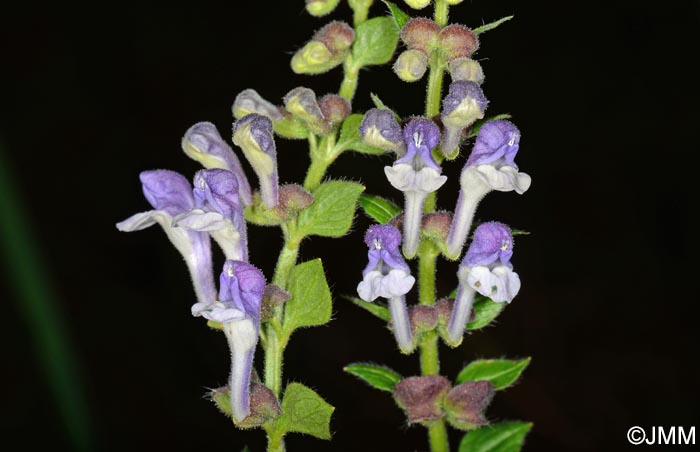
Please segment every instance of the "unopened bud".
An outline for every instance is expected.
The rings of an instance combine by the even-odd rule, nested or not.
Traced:
[[[404,0],[407,5],[414,9],[422,9],[428,6],[431,2],[431,0]]]
[[[491,382],[485,381],[467,381],[453,388],[447,395],[444,400],[444,408],[447,415],[448,422],[454,427],[461,430],[472,430],[482,426],[488,424],[484,414],[494,394],[494,388]]]
[[[405,152],[405,144],[401,127],[398,123],[392,111],[384,109],[375,108],[367,111],[360,126],[359,130],[364,142],[368,145],[382,149],[396,152],[402,156]]]
[[[317,101],[315,93],[311,89],[303,87],[297,87],[286,94],[283,99],[286,109],[293,115],[300,120],[313,132],[319,134],[323,132],[325,128],[325,123],[323,113]]]
[[[443,109],[441,113],[441,119],[444,127],[444,131],[442,139],[442,150],[443,154],[451,156],[459,147],[462,133],[464,129],[474,123],[475,121],[484,117],[484,113],[488,103],[480,87],[477,83],[468,81],[457,81],[450,84],[448,95],[443,100]]]
[[[449,65],[449,70],[453,81],[469,81],[474,82],[480,85],[484,82],[485,76],[482,68],[478,61],[469,58],[459,58],[452,61]]]
[[[433,48],[437,45],[440,32],[440,26],[432,20],[425,18],[414,18],[405,24],[401,31],[401,38],[408,48],[422,51],[428,56]]]
[[[432,375],[434,376],[410,377],[399,382],[394,388],[393,392],[394,398],[397,403],[405,412],[408,418],[409,423],[413,423],[437,420],[443,418],[443,412],[441,406],[444,398],[449,390],[451,385],[448,379],[442,376]]]
[[[340,0],[306,0],[306,9],[309,14],[316,17],[321,17],[330,14],[339,4]]]
[[[253,168],[259,179],[261,196],[266,208],[272,208],[278,204],[278,177],[275,142],[273,135],[273,128],[271,120],[267,117],[255,114],[250,114],[239,120],[234,124],[233,135],[233,142],[242,149],[245,156]]]
[[[277,107],[263,98],[253,89],[246,89],[237,95],[234,101],[232,108],[233,114],[236,119],[239,119],[249,114],[254,113],[267,117],[274,122],[280,120],[283,116]]]
[[[355,35],[354,29],[346,23],[341,21],[333,21],[323,27],[313,36],[312,40],[322,42],[334,55],[335,53],[349,49],[352,45],[354,41]]]
[[[351,108],[350,104],[346,99],[334,94],[329,94],[319,99],[319,106],[326,122],[328,128],[334,128],[345,120],[351,112]]]
[[[340,64],[343,60],[334,56],[332,52],[322,42],[316,41],[310,41],[293,55],[291,62],[291,67],[294,72],[300,74],[318,74],[326,72]]]
[[[280,187],[280,206],[287,212],[297,212],[306,208],[312,204],[314,199],[312,194],[299,185],[295,184],[285,184]]]
[[[420,80],[426,72],[428,65],[428,59],[422,51],[414,49],[410,49],[401,53],[394,64],[393,69],[396,74],[402,81],[409,82],[414,82]]]
[[[447,61],[450,62],[458,58],[469,58],[478,49],[479,45],[477,35],[470,29],[462,25],[454,24],[446,27],[439,32],[439,44]]]

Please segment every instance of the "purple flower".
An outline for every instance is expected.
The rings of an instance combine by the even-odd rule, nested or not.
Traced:
[[[229,170],[235,175],[238,186],[239,195],[244,205],[248,205],[252,203],[252,197],[250,185],[243,170],[240,162],[230,146],[223,140],[215,126],[211,123],[207,122],[200,122],[191,127],[186,133],[182,140],[182,147],[185,153],[191,158],[201,163],[207,169],[218,168]]]
[[[467,165],[472,166],[490,164],[497,162],[517,169],[514,159],[519,149],[520,132],[514,124],[506,120],[495,120],[485,123],[480,129],[474,146],[472,152],[467,161]]]
[[[513,253],[513,239],[510,230],[506,225],[496,222],[489,222],[480,225],[475,231],[473,240],[460,266],[458,273],[459,284],[454,306],[448,327],[448,343],[456,346],[461,342],[464,330],[472,309],[474,297],[477,292],[489,298],[495,302],[511,302],[520,290],[521,283],[518,274],[513,272],[510,260]]]
[[[261,196],[264,204],[268,208],[274,207],[279,203],[278,186],[278,176],[276,154],[276,148],[273,133],[273,125],[269,118],[256,114],[250,114],[239,120],[233,125],[233,140],[243,151],[246,158],[250,163],[259,179]]]
[[[193,316],[201,315],[207,319],[223,323],[223,330],[227,339],[231,353],[231,371],[229,382],[232,414],[235,421],[240,422],[250,414],[250,381],[255,350],[258,339],[261,307],[265,284],[265,278],[261,271],[246,262],[227,260],[220,277],[219,300],[213,304],[192,306]]]
[[[415,345],[405,301],[405,294],[409,292],[415,282],[415,278],[410,275],[410,269],[401,255],[399,248],[401,241],[401,234],[398,229],[390,225],[374,225],[369,228],[365,236],[365,242],[368,247],[368,264],[363,272],[363,280],[358,285],[357,290],[361,299],[371,302],[379,297],[388,298],[395,338],[402,352],[409,353],[414,349]]]
[[[206,231],[219,244],[227,259],[248,261],[247,240],[247,230],[243,212],[238,195],[238,186],[235,176],[229,171],[221,169],[210,169],[197,172],[194,178],[194,190],[195,208],[176,216],[173,221],[174,225],[195,231]]]
[[[463,169],[460,178],[460,184],[461,188],[454,217],[448,237],[447,246],[450,256],[457,258],[460,254],[467,238],[476,209],[479,203],[487,194],[493,190],[505,192],[512,191],[521,194],[528,190],[531,184],[531,179],[528,174],[519,172],[514,162],[514,158],[518,150],[520,133],[510,121],[500,120],[485,123],[479,131],[474,149]]]
[[[407,257],[412,257],[416,254],[420,238],[420,231],[424,201],[428,194],[438,190],[446,181],[448,177],[440,175],[441,169],[432,156],[432,151],[437,145],[440,139],[439,129],[432,121],[422,118],[413,120],[404,127],[403,133],[408,152],[402,157],[394,162],[393,166],[385,166],[385,173],[392,186],[404,192],[405,201],[404,218],[404,245],[403,250]]]
[[[405,143],[403,139],[403,132],[392,111],[384,109],[373,108],[366,112],[360,125],[359,130],[365,144],[389,151],[393,151],[400,155],[405,154]]]
[[[161,226],[170,240],[183,257],[186,263],[192,279],[198,303],[210,303],[215,301],[216,293],[213,278],[211,249],[209,235],[205,232],[197,232],[173,226],[174,217],[189,211],[194,208],[195,202],[190,184],[185,177],[176,172],[165,170],[143,171],[140,176],[145,197],[155,210],[148,211],[136,214],[116,225],[117,229],[127,232],[139,230],[149,227],[157,223]]]
[[[462,134],[464,130],[478,119],[482,119],[488,103],[481,88],[477,83],[470,81],[455,81],[450,84],[448,94],[443,100],[443,109],[441,113],[441,119],[444,127],[444,131],[442,143],[442,151],[444,155],[452,155],[459,147]]]

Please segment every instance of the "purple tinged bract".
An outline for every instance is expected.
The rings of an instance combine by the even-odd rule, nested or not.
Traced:
[[[514,159],[519,149],[520,133],[518,129],[512,122],[505,120],[494,120],[486,123],[481,127],[477,136],[472,152],[467,161],[467,166],[473,166],[493,163],[499,161],[506,165],[517,169]]]
[[[513,254],[513,247],[514,243],[510,228],[503,223],[495,222],[488,222],[482,224],[477,227],[474,233],[472,242],[468,249],[462,264],[471,267],[478,265],[488,266],[495,263],[506,266],[512,267],[510,260]]]

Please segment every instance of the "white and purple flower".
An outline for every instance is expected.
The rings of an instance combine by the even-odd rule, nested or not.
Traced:
[[[258,341],[262,300],[266,284],[265,277],[259,269],[245,262],[232,260],[226,260],[220,278],[219,299],[209,304],[199,303],[192,307],[192,314],[223,324],[223,330],[228,342],[231,354],[231,370],[229,382],[232,415],[235,421],[242,422],[250,413],[250,382],[256,345]]]
[[[403,235],[404,239],[403,250],[408,259],[416,255],[420,238],[420,230],[424,203],[427,195],[439,189],[447,180],[446,176],[441,175],[441,167],[433,160],[432,151],[438,144],[440,140],[440,131],[433,121],[421,118],[411,120],[403,129],[404,141],[407,147],[407,151],[405,155],[394,162],[393,166],[385,166],[385,173],[392,186],[405,193],[405,204],[403,224]]]
[[[460,178],[461,189],[447,241],[448,254],[454,258],[459,257],[467,239],[478,203],[492,190],[505,192],[512,191],[521,194],[528,190],[531,184],[531,178],[528,174],[519,172],[514,160],[519,148],[520,133],[516,126],[507,120],[494,120],[484,124],[479,131],[472,152],[463,169]]]
[[[190,184],[185,177],[178,173],[167,170],[143,171],[140,176],[144,195],[154,210],[138,213],[115,225],[120,231],[129,232],[144,229],[157,223],[161,226],[172,243],[184,258],[191,276],[198,303],[212,303],[216,298],[216,290],[213,279],[211,248],[209,235],[205,232],[193,231],[173,226],[173,219],[177,216],[189,211],[195,207],[195,201]]]
[[[453,309],[448,328],[448,338],[450,343],[457,345],[461,342],[465,327],[471,313],[474,297],[477,292],[489,298],[495,302],[510,303],[520,290],[521,284],[518,274],[513,271],[510,261],[513,254],[513,239],[511,231],[506,225],[496,222],[488,222],[480,225],[476,228],[472,242],[458,270],[459,285]]]
[[[410,275],[410,268],[404,260],[399,249],[401,242],[401,232],[392,225],[374,225],[369,228],[365,236],[365,242],[368,247],[368,264],[363,271],[363,280],[358,284],[357,291],[361,299],[370,303],[380,297],[388,299],[395,337],[400,348],[405,353],[410,353],[415,347],[414,340],[405,301],[405,294],[409,292],[415,283],[415,278]]]
[[[247,230],[241,203],[240,204],[237,180],[232,172],[222,169],[199,170],[195,175],[193,192],[195,203],[195,208],[174,217],[174,225],[195,231],[206,231],[219,244],[227,259],[232,260],[248,261]]]

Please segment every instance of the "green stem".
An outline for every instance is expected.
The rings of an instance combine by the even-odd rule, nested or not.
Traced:
[[[435,4],[434,19],[435,22],[442,27],[448,24],[449,4],[444,0],[436,0]]]
[[[428,427],[428,433],[430,446],[432,452],[449,452],[449,443],[447,433],[447,431],[444,420],[441,419]]]
[[[268,435],[268,441],[267,452],[285,452],[285,447],[283,439],[283,435],[279,435],[273,430],[266,428]]]
[[[430,244],[424,240],[419,251],[419,302],[423,305],[433,305],[436,299],[435,290],[435,279],[436,265],[438,254],[437,250]]]
[[[335,132],[323,137],[320,143],[316,148],[312,148],[310,153],[311,163],[304,181],[304,188],[311,191],[318,187],[326,173],[327,169],[337,158],[337,154],[333,152],[335,147],[336,139]]]
[[[439,52],[433,52],[430,58],[428,85],[427,88],[426,109],[425,111],[426,117],[431,118],[440,113],[440,109],[444,71],[444,65]]]
[[[343,65],[344,71],[344,77],[338,94],[349,102],[351,102],[357,89],[359,74],[359,67],[355,66],[352,59],[352,55],[348,55]]]

